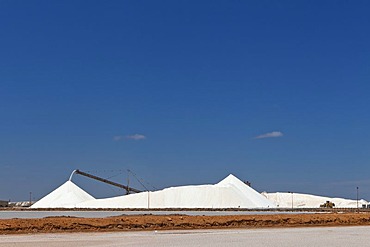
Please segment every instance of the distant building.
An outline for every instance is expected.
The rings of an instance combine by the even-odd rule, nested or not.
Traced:
[[[8,201],[4,201],[0,200],[0,207],[8,207]]]

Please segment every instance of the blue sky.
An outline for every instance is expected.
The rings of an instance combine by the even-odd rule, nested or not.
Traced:
[[[111,179],[124,183],[127,175],[122,170],[131,169],[142,178],[159,188],[187,184],[216,183],[231,172],[241,179],[251,181],[254,188],[260,191],[290,191],[355,198],[356,186],[360,186],[360,196],[370,200],[369,132],[370,120],[370,18],[368,1],[111,1],[24,1],[2,0],[0,7],[0,199],[26,200],[31,190],[36,200],[65,181],[73,169],[78,168],[105,177],[121,174]],[[104,196],[113,193],[110,188],[76,177],[76,183],[96,196]]]

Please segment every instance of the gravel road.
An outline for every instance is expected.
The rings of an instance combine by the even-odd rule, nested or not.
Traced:
[[[144,247],[161,246],[181,247],[186,246],[194,246],[205,247],[209,246],[216,247],[232,246],[239,247],[243,246],[258,247],[284,246],[289,247],[323,246],[327,247],[354,246],[369,246],[370,240],[370,226],[361,226],[359,227],[324,227],[290,228],[248,229],[226,230],[195,230],[187,231],[183,230],[177,231],[157,231],[98,233],[33,234],[23,235],[4,235],[0,236],[0,247],[47,247],[80,246],[78,247],[93,246],[115,247],[122,246],[140,246]]]

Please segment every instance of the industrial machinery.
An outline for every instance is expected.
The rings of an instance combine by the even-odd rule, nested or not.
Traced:
[[[142,192],[140,190],[130,187],[127,185],[120,184],[97,176],[84,172],[77,169],[73,171],[69,179],[70,182],[72,180],[72,176],[75,174],[81,175],[86,177],[100,181],[120,188],[126,190],[126,194]]]
[[[331,208],[335,207],[335,204],[333,202],[327,201],[325,203],[320,205],[321,208]]]

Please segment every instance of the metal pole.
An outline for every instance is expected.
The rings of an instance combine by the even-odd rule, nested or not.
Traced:
[[[129,175],[130,170],[128,170],[127,177],[127,185],[128,189],[127,190],[127,194],[126,192],[127,195],[130,194],[129,188],[130,176],[129,178],[130,173]]]
[[[294,203],[293,196],[293,192],[291,192],[292,198],[292,210],[294,207],[293,208]]]
[[[30,194],[29,202],[29,206],[33,205],[32,204],[32,192],[28,193]]]
[[[356,187],[357,193],[356,202],[357,200],[357,210],[359,213],[359,187]]]

